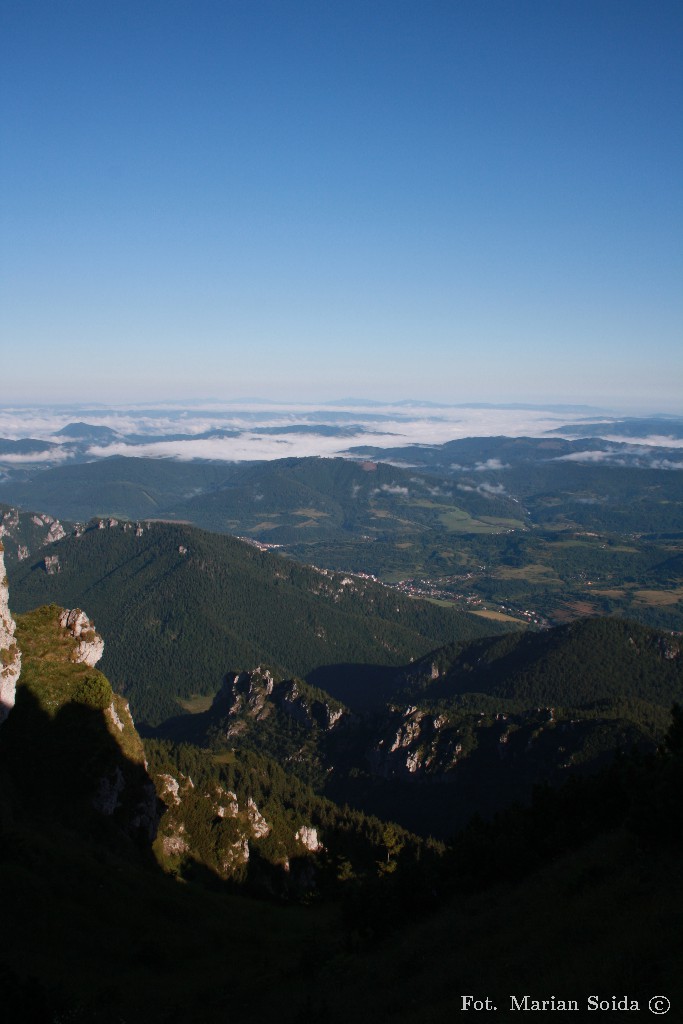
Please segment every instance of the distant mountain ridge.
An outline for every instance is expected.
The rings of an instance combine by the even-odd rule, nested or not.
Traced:
[[[107,426],[90,424],[86,422],[79,421],[68,424],[55,432],[55,436],[62,437],[73,440],[77,440],[91,442],[96,442],[109,441],[117,439],[121,436],[120,433]]]

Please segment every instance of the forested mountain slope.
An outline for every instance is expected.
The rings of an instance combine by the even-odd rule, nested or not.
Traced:
[[[134,524],[99,521],[78,535],[67,536],[50,547],[49,573],[44,558],[26,560],[10,570],[14,606],[19,611],[50,602],[89,608],[106,641],[103,667],[116,689],[126,693],[137,719],[156,721],[178,712],[176,698],[216,692],[226,671],[267,664],[286,675],[315,675],[315,684],[343,696],[351,691],[363,700],[364,666],[398,666],[442,643],[489,634],[501,630],[494,624],[423,601],[414,601],[369,580],[313,569],[255,548],[230,537],[210,534],[188,526],[159,523]]]
[[[92,462],[43,467],[6,465],[0,473],[0,498],[40,512],[82,522],[94,515],[126,519],[148,517],[183,522],[281,547],[301,562],[337,570],[370,573],[391,584],[455,603],[462,609],[480,606],[489,616],[556,624],[585,615],[618,614],[657,627],[681,630],[683,623],[683,478],[680,450],[586,438],[572,442],[553,436],[542,438],[479,437],[432,445],[354,449],[352,458],[294,458],[240,464],[111,457]],[[15,529],[17,548],[33,547]],[[8,540],[8,561],[16,556]],[[17,511],[7,508],[12,522]]]
[[[672,702],[683,697],[683,642],[680,636],[650,629],[632,621],[602,617],[581,620],[538,633],[518,633],[466,643],[455,643],[434,652],[406,671],[406,692],[413,698],[445,699],[467,694],[482,694],[511,701],[523,706],[540,705],[578,706],[594,700],[612,698],[638,698],[669,708]]]

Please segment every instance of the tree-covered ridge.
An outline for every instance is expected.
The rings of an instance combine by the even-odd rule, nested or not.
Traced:
[[[194,493],[210,490],[224,481],[230,470],[225,464],[208,464],[203,462],[177,463],[162,459],[139,459],[114,456],[100,461],[89,461],[83,464],[68,464],[51,467],[25,479],[25,474],[15,481],[4,481],[0,488],[2,499],[27,509],[42,509],[64,519],[83,522],[97,515],[117,516],[134,519],[161,515],[176,502],[186,500]]]
[[[539,633],[510,634],[465,644],[456,643],[435,651],[407,671],[407,688],[436,699],[471,693],[481,693],[526,704],[575,706],[606,698],[637,698],[666,707],[683,696],[683,647],[680,637],[651,629],[627,620],[603,617],[581,620]]]
[[[270,757],[289,772],[321,792],[328,772],[336,769],[335,750],[340,748],[329,739],[341,731],[347,736],[350,726],[359,719],[332,696],[300,679],[283,679],[261,665],[249,672],[228,673],[208,710],[178,716],[168,720],[155,730],[155,735],[179,742],[187,742],[219,752],[249,751]]]
[[[517,635],[454,645],[435,651],[394,678],[395,688],[385,715],[376,716],[361,751],[356,747],[354,770],[329,776],[328,791],[378,814],[395,818],[418,833],[428,828],[443,838],[464,825],[473,813],[489,815],[513,802],[527,803],[539,782],[558,785],[566,779],[594,772],[613,759],[615,751],[653,751],[664,735],[671,703],[683,697],[680,639],[630,623],[608,620],[587,620],[541,633]]]
[[[211,493],[197,496],[177,506],[174,513],[211,530],[246,533],[263,541],[285,544],[312,543],[329,540],[364,539],[368,542],[388,534],[400,539],[412,533],[443,529],[445,522],[471,523],[473,531],[502,529],[512,524],[523,529],[518,507],[507,498],[475,491],[454,491],[450,482],[419,475],[412,470],[380,462],[358,462],[345,459],[304,458],[282,460],[245,467],[235,467],[229,480]]]
[[[27,480],[4,479],[0,485],[0,496],[25,508],[42,508],[67,519],[84,521],[98,515],[125,518],[159,517],[192,522],[204,528],[236,534],[248,534],[266,541],[288,542],[389,532],[403,534],[412,529],[422,530],[439,525],[441,517],[450,514],[465,520],[479,515],[518,519],[519,510],[511,500],[473,490],[454,493],[449,483],[441,487],[434,478],[417,476],[412,470],[382,463],[334,458],[294,458],[247,464],[190,462],[114,457],[99,461],[44,469]]]
[[[137,718],[155,722],[177,712],[176,698],[215,693],[226,670],[267,664],[284,676],[313,676],[315,684],[335,693],[367,673],[364,666],[399,665],[440,643],[489,634],[501,628],[453,610],[409,599],[369,580],[312,569],[223,535],[213,535],[185,525],[161,523],[130,524],[99,520],[79,535],[70,535],[50,547],[55,572],[47,573],[44,559],[30,560],[12,569],[13,604],[19,610],[54,601],[70,606],[87,607],[106,641],[103,667],[116,689],[125,693]]]

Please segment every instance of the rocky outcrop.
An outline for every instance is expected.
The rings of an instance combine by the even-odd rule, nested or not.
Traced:
[[[5,570],[3,545],[0,541],[0,723],[4,720],[15,703],[16,695],[16,685],[21,669],[21,654],[15,639],[15,633],[16,625],[9,610],[9,600],[7,576]]]
[[[157,777],[159,788],[159,795],[170,805],[180,805],[180,800],[179,794],[180,786],[178,780],[168,773],[160,773]]]
[[[167,808],[161,820],[157,848],[164,858],[175,863],[174,867],[187,858],[204,863],[224,879],[234,878],[244,872],[249,861],[251,846],[269,835],[272,830],[253,798],[249,796],[240,804],[236,793],[217,784],[206,790],[196,787],[190,777],[179,773],[159,772],[155,777],[157,791]],[[320,850],[316,830],[303,828],[295,839],[308,850]]]
[[[239,806],[236,793],[218,786],[215,791],[215,795],[217,798],[215,809],[216,816],[220,818],[228,817],[232,818],[237,817],[239,810]]]
[[[451,774],[472,746],[471,735],[474,725],[467,720],[452,719],[446,714],[435,715],[424,709],[411,706],[391,711],[382,730],[384,734],[367,753],[368,761],[373,772],[385,778],[428,776],[442,780]]]
[[[168,857],[181,857],[188,853],[190,849],[188,842],[182,835],[179,829],[178,833],[162,836],[161,845],[164,855]]]
[[[289,717],[310,729],[317,727],[327,731],[332,730],[347,712],[343,706],[331,698],[321,699],[311,696],[303,685],[296,680],[292,680],[281,684],[276,694],[276,701],[282,710],[286,711]]]
[[[323,848],[318,839],[317,829],[309,826],[301,826],[295,834],[295,839],[308,851],[314,853],[319,851]]]
[[[19,511],[15,508],[11,508],[3,514],[2,520],[0,523],[0,538],[6,534],[11,536],[12,532],[18,528],[20,521]]]
[[[58,555],[52,555],[44,557],[44,564],[47,575],[55,575],[61,571],[61,567]]]
[[[270,826],[262,815],[253,799],[249,797],[247,805],[247,817],[254,837],[258,839],[263,838],[269,834],[271,830]]]
[[[234,871],[247,863],[250,858],[249,842],[247,836],[241,836],[231,844],[225,848],[223,859],[221,863],[222,871],[225,877],[229,877]]]
[[[64,609],[60,615],[59,622],[61,627],[66,630],[79,642],[72,660],[93,667],[94,667],[102,656],[104,649],[104,640],[96,631],[93,624],[85,613],[80,609]]]
[[[119,525],[119,520],[114,518],[110,518],[106,520],[100,519],[96,520],[96,529],[103,530],[107,528],[114,529]]]
[[[46,539],[46,543],[52,543],[66,536],[66,532],[61,523],[56,519],[50,526]]]
[[[227,675],[222,688],[214,699],[211,710],[213,716],[225,718],[226,734],[227,738],[234,738],[244,732],[248,720],[259,722],[266,719],[275,712],[279,711],[308,730],[318,729],[329,732],[350,716],[346,708],[327,694],[314,690],[300,680],[276,680],[268,669],[259,666],[251,671]]]
[[[114,700],[112,704],[104,711],[110,723],[120,732],[124,732],[125,726],[116,708]],[[125,707],[132,724],[132,716],[130,716],[130,710],[129,705],[125,702]]]

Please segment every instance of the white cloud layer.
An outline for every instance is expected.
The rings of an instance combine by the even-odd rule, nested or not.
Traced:
[[[379,493],[379,490],[392,494],[408,496],[409,490],[407,487],[395,484],[391,485],[387,484],[383,484],[380,489],[375,489],[375,493]]]
[[[651,450],[641,447],[629,448],[600,450],[582,451],[558,457],[552,461],[567,462],[574,462],[584,464],[603,464],[615,466],[671,470],[683,470],[683,461],[679,462],[669,459],[656,457]]]
[[[36,464],[39,463],[63,461],[72,458],[72,453],[66,450],[58,449],[31,452],[26,454],[14,452],[15,453],[0,454],[0,463],[11,465]]]
[[[505,487],[501,484],[491,484],[484,482],[475,487],[467,484],[457,484],[457,489],[464,492],[475,492],[485,496],[503,496],[507,494]]]
[[[247,402],[224,405],[204,403],[183,407],[175,404],[117,407],[0,407],[0,437],[14,439],[32,437],[40,440],[65,441],[58,432],[70,423],[79,422],[112,429],[121,438],[91,445],[89,457],[124,456],[234,461],[267,460],[290,457],[343,455],[353,448],[366,445],[389,448],[412,445],[437,445],[460,438],[483,436],[543,436],[547,431],[585,419],[585,414],[556,408],[513,409],[504,407],[403,405],[351,402],[325,406]],[[68,456],[45,451],[27,457],[3,456],[3,462],[40,462]],[[476,464],[477,471],[503,470],[507,467],[497,458]],[[683,448],[683,441],[660,437],[645,443]],[[197,436],[215,430],[236,431],[235,437],[201,437]],[[144,443],[131,444],[126,435],[138,435]],[[177,440],[164,439],[164,435],[186,435]],[[343,435],[330,433],[330,428],[343,428]],[[577,461],[590,461],[590,457],[577,456]],[[305,426],[305,432],[296,432],[296,426]],[[598,453],[597,461],[607,457]]]

